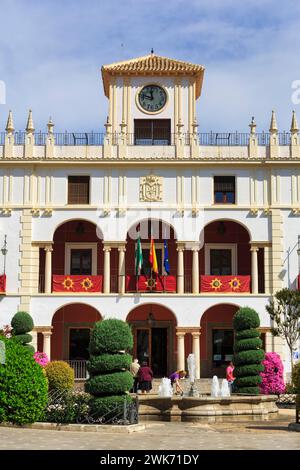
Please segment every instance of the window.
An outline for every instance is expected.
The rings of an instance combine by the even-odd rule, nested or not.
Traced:
[[[214,176],[214,204],[222,204],[224,203],[229,204],[235,204],[235,176]]]
[[[71,252],[71,259],[70,274],[73,275],[91,275],[92,271],[92,250],[90,249],[72,249]]]
[[[210,275],[232,275],[232,249],[210,249]]]
[[[212,329],[213,355],[213,367],[219,367],[227,363],[232,360],[233,356],[233,352],[234,334],[233,330],[229,329]]]
[[[68,176],[68,204],[89,204],[89,194],[90,176]]]
[[[134,141],[135,145],[171,145],[171,121],[168,119],[134,119]]]

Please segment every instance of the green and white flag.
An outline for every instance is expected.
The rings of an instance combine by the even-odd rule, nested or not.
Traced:
[[[137,240],[137,244],[135,256],[135,272],[136,276],[140,276],[143,263],[143,259],[141,243],[140,235]]]

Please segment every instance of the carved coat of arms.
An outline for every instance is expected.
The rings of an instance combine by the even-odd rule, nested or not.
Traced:
[[[140,201],[147,202],[157,202],[162,201],[163,194],[163,184],[162,177],[151,174],[144,177],[141,177],[140,182]]]

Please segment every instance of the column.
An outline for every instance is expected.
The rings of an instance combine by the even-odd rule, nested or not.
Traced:
[[[32,330],[30,333],[32,337],[32,340],[30,344],[34,347],[35,351],[39,350],[38,349],[37,345],[38,341],[37,338],[38,332],[36,330]]]
[[[177,251],[178,255],[177,264],[177,293],[183,294],[184,292],[184,244],[179,244],[179,242],[177,242]]]
[[[52,284],[52,254],[53,250],[52,246],[47,246],[44,248],[45,252],[45,293],[51,293],[52,289],[51,290]]]
[[[110,293],[110,255],[111,247],[109,246],[104,246],[103,250],[104,252],[104,293]]]
[[[185,336],[185,332],[179,331],[176,332],[177,340],[177,370],[184,370],[185,368],[185,346],[184,342]]]
[[[192,249],[193,254],[192,263],[192,290],[193,294],[198,294],[199,292],[199,246],[194,246]]]
[[[51,358],[51,336],[52,332],[50,330],[48,331],[44,331],[42,332],[43,336],[43,352],[45,352],[50,360]]]
[[[196,379],[200,379],[200,332],[196,331],[197,332],[192,332],[192,350],[195,357],[195,364],[196,368],[195,373],[195,377]]]
[[[125,293],[125,251],[126,253],[125,245],[119,245],[118,250],[119,254],[118,273],[118,291],[121,295]]]
[[[251,277],[252,293],[257,295],[258,291],[258,254],[257,256],[258,251],[258,247],[253,246],[250,250],[251,252]]]

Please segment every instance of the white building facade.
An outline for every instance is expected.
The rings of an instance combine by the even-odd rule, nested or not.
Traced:
[[[197,377],[221,376],[232,355],[233,338],[232,319],[239,307],[250,306],[259,313],[265,351],[277,351],[284,361],[286,372],[290,371],[289,355],[283,340],[272,337],[270,320],[265,307],[274,293],[284,287],[298,289],[300,217],[300,148],[297,119],[293,113],[290,133],[280,134],[273,111],[269,133],[257,134],[254,119],[250,125],[250,134],[198,133],[195,108],[196,100],[200,97],[204,71],[204,67],[152,55],[102,67],[104,91],[109,101],[106,133],[56,134],[50,118],[47,133],[36,133],[30,111],[25,133],[15,133],[12,112],[0,140],[0,236],[7,241],[7,254],[2,257],[6,284],[0,297],[0,325],[8,324],[17,310],[29,311],[34,321],[34,346],[54,359],[68,360],[75,368],[78,379],[84,377],[89,333],[95,321],[113,317],[128,321],[132,326],[134,337],[134,355],[141,360],[147,360],[158,377],[186,367],[186,358],[192,351],[196,357]],[[135,258],[139,233],[144,261],[141,273],[137,276]],[[152,272],[149,257],[151,236],[154,240],[159,273]]]

